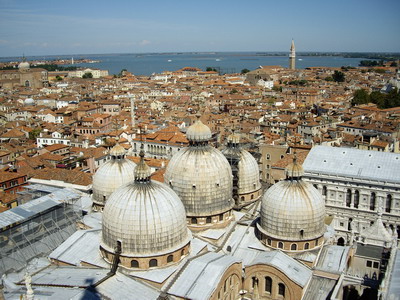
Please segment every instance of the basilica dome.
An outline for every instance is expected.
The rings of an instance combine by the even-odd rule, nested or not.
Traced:
[[[258,199],[261,195],[261,187],[258,163],[254,157],[246,150],[240,147],[240,136],[236,134],[233,134],[228,137],[227,147],[222,151],[224,155],[228,160],[232,168],[232,172],[234,177],[234,182],[237,182],[237,204],[241,204],[250,203]]]
[[[144,163],[143,154],[141,160],[135,169],[135,179],[116,190],[109,198],[104,208],[103,214],[101,248],[102,253],[106,260],[111,261],[119,246],[121,265],[130,268],[145,269],[164,265],[178,261],[188,253],[191,234],[187,227],[184,206],[175,192],[165,184],[150,180],[150,168]]]
[[[198,119],[187,131],[187,137],[189,141],[189,147],[183,149],[175,154],[170,161],[167,168],[164,176],[164,180],[179,196],[185,206],[188,222],[191,226],[202,227],[213,226],[223,223],[225,224],[232,219],[232,215],[231,211],[234,205],[232,197],[232,175],[231,168],[227,160],[221,152],[208,144],[211,134],[211,130]]]
[[[301,165],[296,163],[296,159],[286,169],[287,178],[275,184],[267,190],[263,197],[261,206],[260,221],[258,227],[264,240],[268,245],[273,247],[291,251],[306,250],[314,248],[321,245],[325,231],[325,204],[319,191],[310,184],[302,180],[301,177],[304,173]]]
[[[28,63],[25,59],[25,57],[22,62],[18,65],[18,69],[21,70],[26,70],[30,69],[30,66],[29,61]]]
[[[92,185],[93,195],[92,197],[94,210],[102,210],[108,198],[116,189],[124,184],[133,180],[134,178],[134,171],[136,164],[125,158],[126,151],[122,146],[117,143],[110,151],[111,159],[107,162],[100,166],[93,177],[93,181]]]

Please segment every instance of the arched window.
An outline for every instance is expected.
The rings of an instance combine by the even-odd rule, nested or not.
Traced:
[[[297,244],[292,244],[291,246],[291,250],[295,251],[296,249],[297,251]]]
[[[265,276],[265,292],[270,293],[272,292],[272,280],[271,278],[267,276],[266,278]]]
[[[271,243],[271,239],[267,239],[267,243],[270,247]]]
[[[354,196],[354,208],[358,208],[359,204],[359,200],[360,194],[358,190],[356,190]]]
[[[157,267],[158,263],[157,259],[151,259],[149,262],[149,267]]]
[[[376,196],[375,192],[372,192],[370,198],[370,210],[374,210],[373,211],[375,210],[376,200]]]
[[[304,244],[304,248],[305,250],[309,249],[309,243],[308,242]]]
[[[351,231],[352,229],[352,225],[353,219],[351,218],[349,218],[348,225],[348,231]]]
[[[197,218],[191,218],[191,224],[197,224]]]
[[[30,82],[31,81],[27,80],[25,82],[25,87],[30,87]]]
[[[340,246],[344,246],[345,242],[345,240],[341,237],[340,237],[337,242],[337,245]]]
[[[300,237],[303,238],[304,234],[304,230],[300,230]]]
[[[278,248],[282,249],[283,247],[283,243],[281,242],[278,243]]]
[[[279,283],[278,286],[278,294],[284,297],[285,295],[285,285],[283,283]]]
[[[349,188],[346,193],[346,206],[349,207],[350,207],[351,203],[351,191]]]
[[[210,216],[209,215],[206,219],[206,223],[211,223],[211,221],[212,221]]]
[[[221,214],[219,216],[219,221],[223,221],[224,220],[224,216],[225,215]]]
[[[392,195],[388,194],[386,198],[385,212],[389,213],[391,212],[392,200]]]
[[[136,260],[132,260],[131,263],[131,267],[134,268],[139,268],[139,262]]]
[[[167,258],[167,263],[173,262],[173,255],[169,255]]]
[[[322,189],[322,195],[325,196],[327,195],[327,187],[324,185]]]
[[[253,290],[257,285],[258,287],[258,278],[256,277],[252,277],[252,286]]]

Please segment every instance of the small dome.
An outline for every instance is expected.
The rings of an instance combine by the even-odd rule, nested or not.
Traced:
[[[285,170],[287,179],[288,178],[299,178],[303,176],[304,174],[304,170],[301,164],[299,164],[295,162],[293,162],[287,166]]]
[[[130,257],[148,257],[159,256],[179,250],[190,242],[190,233],[187,227],[185,210],[183,205],[176,193],[165,184],[155,181],[142,181],[136,180],[121,187],[112,194],[106,203],[103,214],[101,247],[112,254],[117,243],[121,242],[121,256]],[[140,168],[141,163],[137,166]]]
[[[239,175],[238,190],[239,194],[243,194],[252,192],[261,188],[258,163],[252,155],[248,151],[241,149],[240,153],[239,170],[238,177]]]
[[[253,192],[260,189],[261,187],[258,164],[256,160],[249,152],[244,149],[229,146],[222,151],[225,156],[230,161],[232,157],[238,160],[238,194],[245,194]]]
[[[264,195],[262,200],[260,224],[262,232],[266,235],[275,239],[292,241],[311,240],[321,237],[325,232],[325,204],[319,191],[310,184],[304,181],[287,179],[281,181],[270,187]]]
[[[202,123],[202,122],[199,117],[198,120],[192,125],[187,129],[186,136],[189,141],[197,142],[208,141],[210,140],[212,136],[211,131],[209,127]]]
[[[24,58],[23,61],[18,65],[18,69],[21,70],[25,70],[30,69],[30,65]]]
[[[26,98],[24,101],[24,105],[34,105],[35,103],[34,99],[30,98]]]
[[[141,158],[140,162],[139,163],[135,169],[134,176],[135,180],[139,182],[150,181],[151,171],[148,165],[145,163],[144,158],[143,144],[142,143],[142,148],[139,155]]]
[[[229,145],[230,144],[239,144],[240,142],[240,135],[236,134],[230,134],[227,139]]]
[[[101,210],[110,195],[119,187],[126,183],[134,180],[134,172],[136,164],[124,157],[125,151],[122,146],[117,144],[110,152],[112,159],[101,165],[94,175],[92,186],[93,194],[92,198],[95,210],[99,209]]]
[[[110,155],[113,156],[122,156],[126,154],[126,150],[118,143],[110,150]]]

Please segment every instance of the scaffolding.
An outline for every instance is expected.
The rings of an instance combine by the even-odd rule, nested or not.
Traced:
[[[36,199],[0,214],[0,276],[6,273],[19,271],[24,268],[31,259],[41,256],[46,256],[56,248],[77,230],[76,222],[82,217],[81,197],[81,193],[73,189],[65,188],[54,192]]]

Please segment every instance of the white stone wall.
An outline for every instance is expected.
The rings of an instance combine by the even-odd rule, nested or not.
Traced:
[[[356,236],[371,225],[371,222],[375,222],[377,218],[378,206],[382,208],[382,220],[385,225],[396,230],[397,226],[400,226],[400,184],[375,181],[371,180],[364,180],[318,174],[305,173],[304,179],[314,185],[321,193],[325,201],[327,215],[334,216],[332,224],[339,236],[343,237],[347,241],[351,238],[351,229]],[[391,204],[389,208],[387,198],[389,194],[391,198]],[[373,193],[375,193],[375,205],[373,205]],[[359,195],[357,202],[357,190]]]

